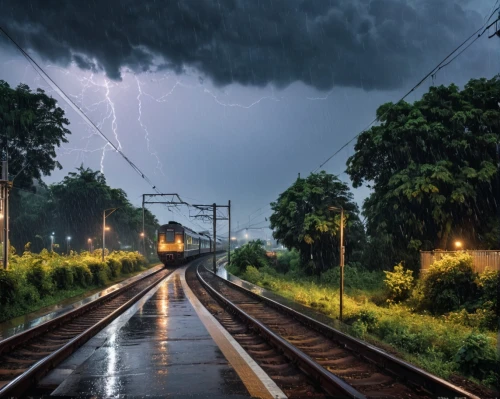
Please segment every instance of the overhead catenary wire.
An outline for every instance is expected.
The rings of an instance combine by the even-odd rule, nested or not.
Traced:
[[[142,170],[127,157],[121,149],[116,146],[84,112],[59,86],[44,70],[14,39],[10,36],[2,26],[0,26],[0,30],[16,47],[27,60],[33,68],[47,84],[49,84],[61,97],[65,101],[70,105],[72,109],[84,119],[90,126],[93,129],[125,160],[134,171],[138,174],[158,193],[160,192],[155,185]]]
[[[74,111],[93,129],[114,149],[145,182],[149,184],[154,191],[158,194],[162,194],[162,193],[153,182],[129,157],[106,136],[101,130],[86,114],[64,91],[26,51],[12,38],[2,26],[0,26],[0,30],[14,45],[26,59],[35,71],[63,100],[67,102]],[[176,208],[177,213],[178,213],[199,228],[202,229],[204,228],[197,223],[188,219]],[[191,204],[181,199],[187,206],[192,206]]]

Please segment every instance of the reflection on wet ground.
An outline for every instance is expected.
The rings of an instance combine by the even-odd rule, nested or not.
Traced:
[[[9,320],[0,324],[0,340],[4,339],[39,325],[69,312],[97,299],[126,285],[144,276],[152,273],[163,267],[163,265],[159,265],[150,269],[145,272],[124,280],[105,289],[97,289],[75,297],[69,298],[57,304],[44,308],[32,313]]]
[[[207,397],[249,397],[246,388],[212,339],[184,294],[178,272],[161,284],[157,291],[122,327],[109,331],[107,341],[61,385],[54,391],[53,395],[93,395],[98,396],[135,395]]]

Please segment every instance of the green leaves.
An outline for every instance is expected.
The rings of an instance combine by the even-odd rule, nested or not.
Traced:
[[[308,270],[318,274],[323,271],[338,263],[340,214],[327,209],[331,206],[343,206],[344,212],[346,257],[355,257],[364,242],[364,230],[358,216],[358,208],[347,185],[334,176],[324,172],[312,174],[304,180],[300,178],[284,192],[271,205],[274,212],[270,219],[271,226],[274,230],[274,237],[284,244],[288,249],[295,248],[300,252],[302,263],[305,264],[313,258],[313,268]]]
[[[368,182],[373,190],[362,209],[367,219],[367,234],[372,237],[389,234],[391,246],[390,251],[396,253],[405,251],[409,242],[421,242],[423,246],[419,249],[447,248],[454,235],[468,241],[470,247],[488,248],[492,241],[484,239],[493,228],[498,200],[494,198],[498,191],[496,146],[500,141],[500,75],[490,80],[483,79],[471,80],[462,91],[456,85],[431,87],[422,99],[411,104],[404,102],[393,105],[389,102],[379,107],[376,115],[386,114],[378,125],[360,135],[355,147],[355,154],[347,161],[347,171],[356,187]]]

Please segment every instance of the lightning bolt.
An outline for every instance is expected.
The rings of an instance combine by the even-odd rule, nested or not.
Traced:
[[[150,146],[149,132],[146,125],[142,121],[142,102],[141,97],[144,95],[141,84],[136,74],[135,79],[137,84],[138,92],[137,98],[138,104],[138,121],[145,134],[145,138],[148,152],[155,157],[157,162],[156,169],[160,171],[164,175],[161,162],[156,151],[151,151]]]

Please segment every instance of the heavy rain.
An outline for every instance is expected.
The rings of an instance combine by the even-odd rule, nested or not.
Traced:
[[[500,285],[500,0],[223,0],[59,2],[0,0],[0,397],[35,396],[130,396],[299,398],[304,397],[408,398],[427,397],[497,397],[500,386],[499,300]]]

